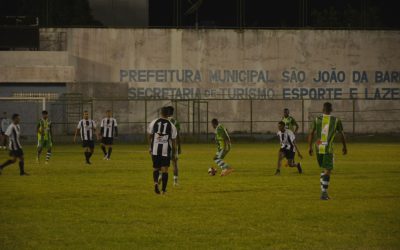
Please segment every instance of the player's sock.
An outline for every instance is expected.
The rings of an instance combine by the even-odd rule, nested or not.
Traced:
[[[48,151],[46,155],[46,161],[50,161],[49,160],[52,154],[51,151]]]
[[[153,170],[153,176],[154,186],[154,190],[156,194],[160,194],[158,181],[159,177],[159,170]]]
[[[2,169],[9,165],[10,165],[15,162],[11,160],[8,160],[5,162],[1,165],[0,164],[0,169]]]
[[[323,174],[321,178],[321,190],[323,194],[327,194],[328,186],[329,188],[330,175]]]
[[[301,167],[301,163],[297,163],[296,166],[298,170],[299,173],[301,174],[303,172]]]
[[[226,163],[221,159],[216,159],[215,162],[221,169],[224,169],[229,168],[229,165]]]
[[[109,160],[112,152],[112,147],[109,147],[108,150],[108,155],[107,156]]]
[[[39,159],[41,154],[42,150],[40,147],[37,151],[37,159]]]
[[[154,170],[153,173],[153,179],[155,184],[158,184],[159,175],[159,171],[158,170]]]
[[[84,152],[85,158],[87,163],[89,163],[89,154],[91,153],[87,152]]]
[[[163,172],[159,171],[158,180],[158,184],[161,185],[162,179],[162,173]]]
[[[175,184],[178,183],[178,176],[174,175],[173,179],[174,177],[174,182]]]
[[[166,189],[168,181],[168,173],[162,173],[162,191],[165,192],[166,192]]]
[[[20,161],[19,163],[20,175],[24,175],[25,174],[24,167],[24,161]]]
[[[101,147],[101,148],[104,154],[105,157],[107,155],[106,148],[103,144]]]

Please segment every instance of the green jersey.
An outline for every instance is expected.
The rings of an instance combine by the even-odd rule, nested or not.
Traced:
[[[41,141],[41,140],[46,141],[51,141],[51,121],[42,119],[40,119],[37,126],[38,128],[38,140]]]
[[[222,124],[220,124],[216,127],[215,132],[215,140],[219,151],[225,148],[225,140],[230,140],[229,135],[227,131]]]
[[[298,125],[294,118],[291,116],[287,116],[289,117],[282,117],[282,122],[286,123],[285,124],[285,128],[290,130],[294,132],[295,131],[294,126],[298,127]]]
[[[312,129],[315,129],[316,133],[316,143],[315,141],[316,152],[319,154],[329,154],[333,153],[333,143],[335,136],[337,132],[342,132],[343,128],[341,120],[339,118],[329,115],[322,114],[315,118],[312,124]]]
[[[180,125],[179,121],[171,117],[172,118],[169,118],[170,121],[176,128],[178,134],[180,131]]]

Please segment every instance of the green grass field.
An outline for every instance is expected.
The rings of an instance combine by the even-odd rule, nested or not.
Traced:
[[[168,195],[159,197],[153,193],[151,161],[144,145],[115,145],[111,161],[103,161],[98,146],[90,168],[84,164],[80,146],[58,146],[54,148],[54,156],[50,165],[39,165],[34,161],[34,146],[25,146],[26,169],[32,176],[20,177],[16,164],[3,170],[0,180],[0,249],[400,249],[400,144],[348,144],[348,156],[336,155],[335,169],[329,190],[332,201],[320,201],[319,172],[315,158],[306,155],[306,144],[299,144],[305,158],[302,162],[305,173],[299,177],[295,169],[283,168],[281,176],[273,176],[276,163],[278,144],[236,144],[226,159],[237,170],[229,177],[207,176],[207,170],[213,163],[214,145],[184,145],[180,165],[180,187],[172,187],[172,170],[170,176]],[[0,154],[1,162],[7,157],[3,150]]]

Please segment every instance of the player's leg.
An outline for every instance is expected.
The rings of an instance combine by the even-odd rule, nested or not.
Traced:
[[[52,142],[49,140],[45,140],[47,141],[44,141],[43,145],[43,149],[47,149],[46,155],[45,164],[49,164],[48,163],[52,155]]]
[[[220,166],[222,170],[221,172],[221,176],[226,176],[233,172],[234,170],[229,164],[224,161],[224,159],[229,152],[231,150],[227,149],[229,150],[222,150],[222,154],[220,156]]]
[[[159,182],[158,182],[160,174],[160,168],[153,168],[153,176],[154,186],[154,190],[156,194],[160,194],[159,186]]]
[[[103,160],[106,160],[107,158],[107,154],[105,140],[106,138],[103,137],[102,139],[101,148],[104,156]]]
[[[107,152],[107,160],[110,160],[111,155],[113,148],[112,149],[112,144],[108,144],[107,147],[108,151]]]
[[[43,143],[41,139],[38,139],[37,150],[37,156],[36,160],[39,164],[40,160],[40,156],[42,152],[43,148]]]
[[[321,166],[323,170],[321,174],[320,180],[321,184],[321,199],[324,200],[329,200],[330,198],[328,194],[328,190],[331,174],[331,172],[333,168],[333,154],[321,154]]]
[[[18,160],[19,158],[19,166],[20,172],[20,176],[29,175],[26,171],[25,173],[24,164],[24,158],[22,150],[20,150]]]
[[[295,160],[294,159],[295,153],[294,152],[290,153],[290,154],[287,159],[288,159],[288,163],[289,167],[295,167],[297,168],[299,173],[301,174],[302,172],[301,163],[295,163]]]
[[[0,173],[1,171],[1,170],[10,165],[16,162],[17,157],[13,156],[15,155],[11,155],[12,153],[11,151],[10,154],[11,158],[3,163],[3,164],[0,165]]]
[[[178,159],[176,158],[177,159],[172,160],[173,167],[174,179],[174,186],[178,185]]]
[[[94,152],[94,141],[90,141],[89,148],[89,155],[88,158],[90,162],[90,159]]]
[[[46,155],[45,165],[46,163],[47,165],[52,155],[52,147],[48,147]]]
[[[285,155],[283,150],[281,148],[278,153],[278,157],[277,168],[275,174],[276,175],[280,175],[280,171],[282,163],[283,158],[284,160]]]
[[[159,179],[161,168],[161,163],[159,157],[152,155],[153,169],[153,176],[154,186],[154,190],[156,194],[160,194],[159,185]]]
[[[162,176],[162,191],[164,195],[166,192],[167,185],[168,181],[168,170],[169,166],[164,166],[161,168]]]

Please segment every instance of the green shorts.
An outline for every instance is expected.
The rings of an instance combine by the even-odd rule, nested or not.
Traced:
[[[320,167],[320,168],[329,169],[333,169],[333,166],[334,158],[333,154],[317,154],[317,160]]]
[[[43,150],[43,148],[48,149],[52,148],[52,142],[49,140],[38,140],[38,144],[37,146],[42,148]]]

